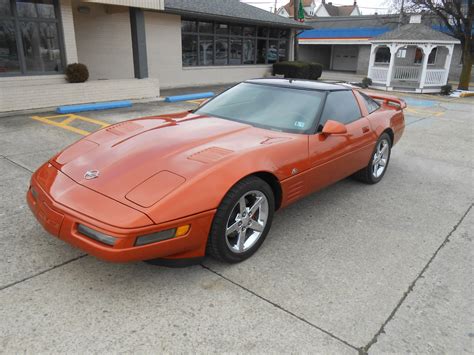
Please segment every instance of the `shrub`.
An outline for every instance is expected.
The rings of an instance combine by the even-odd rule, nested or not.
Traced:
[[[372,86],[372,79],[368,77],[364,77],[361,82],[361,87],[364,88],[368,88],[371,84]]]
[[[81,83],[87,81],[89,77],[89,74],[87,66],[83,64],[79,63],[74,63],[68,65],[65,70],[66,80],[71,83]]]
[[[452,85],[448,84],[441,87],[441,94],[444,95],[449,95],[451,93],[452,89]]]
[[[298,61],[284,61],[286,62],[273,63],[273,74],[279,74],[284,75],[285,78],[292,78],[316,80],[321,76],[322,72],[322,66],[317,63],[313,63]]]
[[[309,63],[309,68],[310,72],[309,75],[309,79],[314,80],[316,80],[320,78],[322,74],[322,65],[318,63]]]

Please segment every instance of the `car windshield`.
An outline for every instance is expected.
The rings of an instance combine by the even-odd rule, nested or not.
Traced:
[[[248,83],[241,83],[224,92],[196,110],[197,114],[213,116],[245,123],[256,126],[275,130],[296,133],[305,133],[313,128],[321,106],[325,93],[320,91],[296,89],[267,85]]]

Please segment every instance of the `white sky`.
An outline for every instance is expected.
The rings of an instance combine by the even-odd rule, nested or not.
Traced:
[[[362,13],[366,15],[376,12],[380,14],[388,12],[388,4],[391,2],[388,0],[358,0],[357,3]],[[254,6],[256,6],[269,11],[274,8],[275,0],[241,0],[241,2],[244,2]],[[332,1],[333,5],[349,5],[353,4],[353,0],[326,0],[327,3]],[[289,2],[289,0],[277,0],[277,8],[282,6]],[[322,0],[316,0],[316,3],[319,4]]]

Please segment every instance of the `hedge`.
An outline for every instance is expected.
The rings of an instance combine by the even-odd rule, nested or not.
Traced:
[[[284,76],[286,78],[297,78],[302,79],[317,80],[321,76],[322,72],[322,65],[318,63],[307,62],[299,61],[283,61],[285,62],[273,63],[273,75],[279,74]]]

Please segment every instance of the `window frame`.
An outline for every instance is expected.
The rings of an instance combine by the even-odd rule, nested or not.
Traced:
[[[290,40],[290,29],[282,27],[272,26],[263,26],[234,22],[217,21],[183,17],[180,24],[184,21],[194,22],[196,26],[196,31],[183,31],[183,27],[181,24],[181,42],[184,35],[192,35],[197,37],[197,61],[196,65],[185,65],[182,59],[182,68],[193,68],[213,66],[217,67],[226,66],[268,65],[273,64],[268,62],[268,57],[265,56],[265,63],[257,63],[258,43],[259,40],[266,40],[265,47],[267,54],[270,41],[277,41],[277,58],[275,62],[280,62],[279,52],[281,43],[284,43],[287,60],[288,59]],[[213,36],[213,59],[212,64],[201,64],[200,55],[200,36]],[[227,64],[215,64],[216,58],[216,40],[219,39],[227,38]],[[241,40],[241,53],[240,63],[236,64],[230,64],[231,42],[232,39]],[[250,39],[253,43],[253,63],[244,63],[244,43]],[[213,29],[212,33],[200,33],[199,24],[201,22],[213,23]],[[218,25],[228,25],[227,34],[218,33],[217,28]],[[255,32],[252,36],[244,35],[244,27],[253,27]],[[240,35],[233,35],[231,29],[233,27],[241,27]],[[278,37],[270,37],[271,29],[278,29]],[[259,29],[266,28],[267,36],[259,36]],[[280,31],[286,30],[288,34],[284,37],[280,37]],[[183,56],[183,51],[181,48],[181,53]]]
[[[381,105],[375,100],[373,99],[368,95],[360,91],[358,91],[358,93],[364,100],[365,105],[366,103],[366,107],[368,114],[375,112],[380,109]],[[372,102],[376,104],[377,106],[378,107],[374,110],[370,111],[368,106],[368,102]]]
[[[358,117],[350,121],[344,123],[337,120],[334,120],[346,126],[354,122],[355,122],[364,117],[361,108],[353,90],[349,89],[345,90],[328,90],[325,97],[320,111],[319,116],[315,130],[315,134],[323,133],[322,132],[323,127],[324,129],[324,124],[320,129],[322,119],[323,119],[324,110],[325,110],[328,98],[332,93],[343,92],[350,92],[352,95],[355,103],[358,109],[359,115]]]
[[[16,72],[12,72],[0,73],[0,78],[5,77],[37,76],[48,75],[59,75],[64,74],[64,70],[66,66],[65,44],[60,5],[60,0],[52,0],[55,14],[55,18],[27,17],[19,17],[17,9],[17,0],[9,0],[11,11],[10,15],[0,15],[0,21],[9,21],[13,22],[15,30],[15,35],[20,71]],[[28,71],[26,67],[26,62],[25,55],[23,51],[23,40],[21,30],[21,22],[47,23],[56,25],[58,40],[58,44],[60,52],[60,58],[63,69],[62,71],[46,71],[42,72],[34,71]]]
[[[308,88],[293,87],[291,88],[285,88],[289,90],[294,90],[323,93],[321,104],[315,116],[313,121],[313,125],[306,130],[302,131],[293,129],[281,130],[282,132],[294,134],[299,134],[309,136],[313,136],[319,133],[317,130],[326,101],[328,95],[331,91]],[[222,94],[236,86],[240,85],[244,83],[247,84],[263,86],[275,87],[275,85],[264,83],[260,83],[243,81],[243,82],[238,83],[231,86],[219,94],[213,97],[208,100],[203,104],[194,110],[190,111],[190,112],[194,113],[203,108],[213,100],[218,97]],[[259,128],[268,129],[277,132],[271,126],[267,125],[253,123],[252,125]],[[216,117],[227,120],[249,124],[248,122],[239,120],[231,119],[213,114],[214,117]]]

